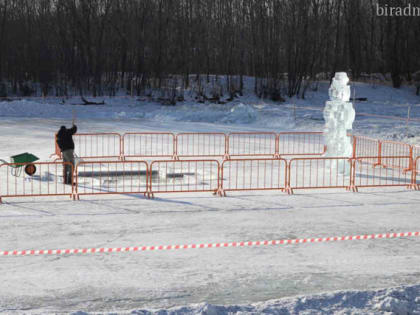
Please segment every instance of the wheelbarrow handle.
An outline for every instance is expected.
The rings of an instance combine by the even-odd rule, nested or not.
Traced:
[[[0,159],[0,162],[4,162],[1,164],[8,164],[10,163],[2,159]]]

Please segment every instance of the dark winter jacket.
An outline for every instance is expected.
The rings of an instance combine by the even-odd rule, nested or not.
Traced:
[[[68,129],[64,126],[61,127],[57,134],[57,143],[59,147],[62,152],[71,149],[75,150],[74,149],[74,143],[72,137],[77,131],[77,126],[73,124],[72,128]]]

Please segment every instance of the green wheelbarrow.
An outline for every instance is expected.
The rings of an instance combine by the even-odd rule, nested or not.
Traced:
[[[11,174],[16,177],[21,175],[22,171],[23,168],[25,172],[25,173],[30,176],[34,175],[36,171],[36,166],[32,163],[40,159],[38,157],[30,153],[26,152],[21,154],[15,155],[10,157],[11,161],[10,163],[9,163],[4,160],[0,159],[1,162],[8,164],[10,164],[11,170]]]

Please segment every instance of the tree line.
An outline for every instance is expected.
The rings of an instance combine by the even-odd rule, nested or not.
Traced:
[[[420,6],[416,0],[158,0],[0,0],[0,96],[15,95],[31,95],[35,90],[29,82],[37,82],[43,95],[67,95],[71,89],[82,95],[114,95],[119,89],[140,95],[148,89],[180,85],[185,90],[198,82],[217,81],[219,76],[226,76],[225,90],[231,94],[242,92],[244,75],[255,77],[255,93],[275,99],[284,94],[303,96],[310,83],[321,79],[328,79],[337,71],[348,71],[354,80],[373,73],[389,74],[393,86],[398,88],[404,80],[412,81],[414,72],[420,69],[420,18],[413,16],[377,16],[378,6]]]

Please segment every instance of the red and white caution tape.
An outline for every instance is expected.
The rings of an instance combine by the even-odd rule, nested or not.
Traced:
[[[246,247],[268,245],[286,245],[293,244],[314,243],[357,240],[380,239],[387,239],[405,237],[411,237],[420,236],[420,232],[405,232],[403,233],[394,233],[372,234],[351,236],[316,238],[291,239],[264,241],[255,241],[235,242],[219,243],[197,244],[175,245],[147,246],[122,247],[114,248],[93,248],[71,249],[39,250],[24,250],[20,251],[16,250],[10,251],[0,251],[0,256],[21,256],[44,255],[84,254],[105,253],[114,253],[129,252],[148,251],[171,250],[190,249],[213,248],[238,247]]]

